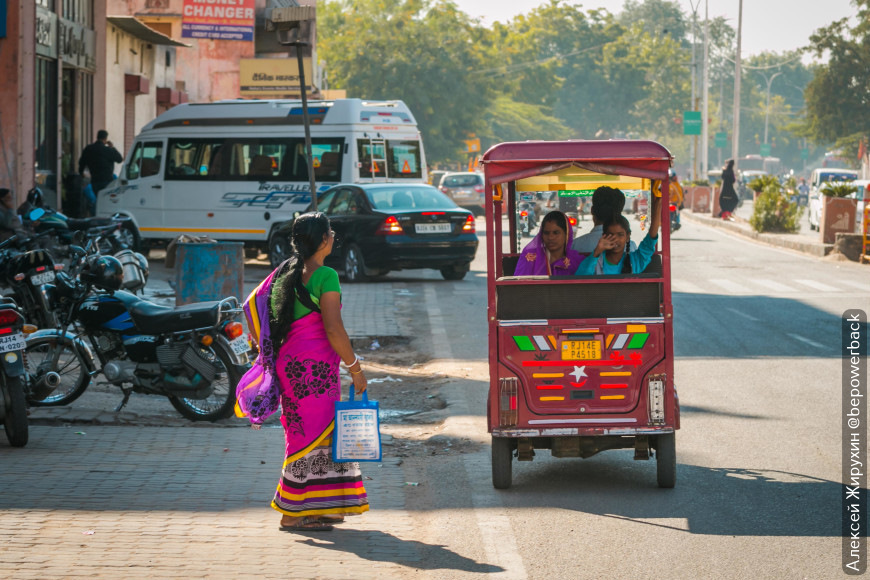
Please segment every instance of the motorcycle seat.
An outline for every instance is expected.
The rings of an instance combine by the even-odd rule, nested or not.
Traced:
[[[67,223],[69,230],[73,231],[86,230],[95,227],[106,226],[112,224],[113,222],[111,218],[99,217],[93,217],[89,218],[82,218],[80,219],[70,218]]]
[[[147,301],[140,301],[130,307],[130,315],[136,327],[142,332],[146,334],[158,335],[170,332],[180,332],[215,326],[219,320],[220,312],[220,301],[205,302],[192,304],[173,308],[154,304]]]

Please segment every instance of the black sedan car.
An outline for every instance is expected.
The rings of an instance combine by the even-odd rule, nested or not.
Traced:
[[[318,197],[317,210],[326,213],[335,232],[334,250],[324,263],[342,273],[348,282],[359,282],[373,276],[381,276],[393,270],[428,268],[438,269],[446,280],[461,280],[468,271],[478,246],[474,216],[469,211],[461,208],[433,186],[421,184],[374,183],[370,184],[340,184],[326,191]],[[273,234],[270,244],[270,260],[275,267],[287,256],[292,222],[288,222]]]

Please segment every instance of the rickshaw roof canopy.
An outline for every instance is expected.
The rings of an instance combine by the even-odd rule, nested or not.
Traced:
[[[572,166],[581,169],[578,174],[593,172],[606,175],[622,175],[650,179],[665,179],[672,161],[671,153],[662,145],[654,141],[632,140],[574,140],[570,141],[542,141],[508,142],[495,145],[484,154],[482,161],[487,178],[493,185],[546,174],[557,173],[563,176],[570,174]]]

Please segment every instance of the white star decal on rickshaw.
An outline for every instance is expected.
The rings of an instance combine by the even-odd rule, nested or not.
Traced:
[[[581,377],[587,377],[587,374],[583,371],[585,370],[585,366],[582,367],[574,366],[574,371],[568,374],[575,377],[575,382],[579,382]]]

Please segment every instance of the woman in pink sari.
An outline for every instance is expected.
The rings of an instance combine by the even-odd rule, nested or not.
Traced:
[[[254,369],[239,384],[237,414],[249,417],[256,429],[276,408],[279,397],[285,434],[286,451],[282,477],[271,506],[283,514],[280,528],[288,530],[327,531],[349,515],[361,514],[370,508],[358,463],[333,463],[330,445],[334,422],[334,402],[340,400],[339,363],[343,361],[350,372],[357,395],[366,391],[367,382],[341,320],[341,292],[337,272],[322,264],[333,248],[334,236],[326,216],[320,212],[301,215],[294,222],[292,232],[293,255],[270,274],[248,299],[245,306],[249,327],[260,347],[260,355]]]

